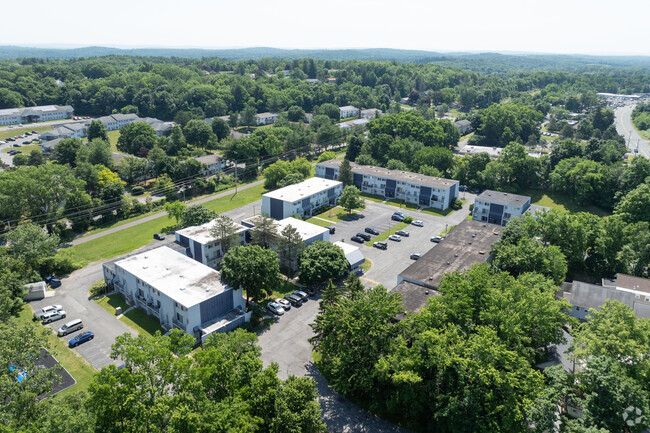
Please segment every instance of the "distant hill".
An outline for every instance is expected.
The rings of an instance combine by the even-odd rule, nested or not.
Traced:
[[[491,73],[521,70],[544,69],[577,69],[610,67],[650,67],[650,57],[618,56],[559,55],[537,54],[463,53],[442,53],[427,51],[390,49],[386,48],[326,50],[322,49],[307,50],[301,49],[290,50],[265,47],[256,47],[237,49],[192,49],[148,48],[124,49],[98,46],[69,49],[41,48],[10,46],[0,46],[0,60],[26,58],[69,59],[95,57],[114,55],[127,56],[191,58],[218,57],[233,60],[241,60],[266,58],[285,59],[309,58],[327,60],[356,60],[395,61],[410,63],[431,63]]]

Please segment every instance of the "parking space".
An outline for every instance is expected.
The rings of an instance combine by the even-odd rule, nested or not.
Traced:
[[[468,214],[468,207],[473,198],[461,209],[444,217],[424,213],[413,210],[401,209],[394,206],[374,202],[366,201],[366,208],[358,213],[356,219],[349,221],[342,221],[335,225],[336,233],[330,237],[331,242],[340,240],[359,247],[366,258],[372,262],[372,268],[361,278],[366,286],[383,285],[390,290],[397,284],[397,275],[414,261],[409,257],[413,253],[423,254],[438,245],[430,241],[431,237],[435,236],[449,226],[459,224]],[[423,222],[423,228],[411,225],[404,229],[410,233],[409,237],[402,236],[400,242],[387,240],[388,250],[382,250],[354,242],[349,239],[359,232],[364,232],[365,227],[372,227],[383,233],[398,223],[391,220],[391,216],[395,211],[399,211],[412,218]]]
[[[17,154],[23,153],[21,148],[22,146],[39,142],[39,134],[37,133],[29,136],[21,137],[17,136],[13,137],[13,141],[7,141],[7,139],[0,139],[0,141],[6,144],[0,144],[0,161],[4,162],[5,164],[12,165],[13,157]]]

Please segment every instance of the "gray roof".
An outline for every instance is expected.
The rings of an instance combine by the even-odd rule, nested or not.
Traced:
[[[402,281],[389,292],[392,293],[399,293],[402,298],[402,304],[405,311],[397,315],[397,319],[401,320],[406,317],[406,313],[419,313],[422,308],[427,305],[429,299],[433,297],[440,296],[440,292],[423,286],[406,281]]]
[[[340,247],[344,252],[346,259],[351,267],[355,268],[362,265],[365,261],[365,257],[359,248],[341,241],[337,241],[333,243]]]
[[[566,300],[574,306],[586,309],[592,309],[600,310],[601,306],[609,299],[616,300],[632,308],[635,314],[639,318],[650,318],[650,302],[646,302],[645,297],[641,295],[637,300],[637,295],[631,292],[610,288],[578,281],[574,281],[571,285],[565,285],[562,295]]]
[[[476,200],[481,200],[493,203],[516,206],[520,206],[530,201],[530,197],[514,194],[497,191],[490,190],[486,190],[476,197]]]
[[[448,188],[454,184],[460,183],[455,180],[423,175],[421,174],[397,170],[391,170],[380,167],[360,165],[353,162],[350,162],[352,172],[366,175],[370,175],[397,180],[404,181],[415,184],[440,188]],[[328,167],[339,168],[343,160],[332,159],[332,160],[324,161],[318,164]]]
[[[211,154],[202,156],[198,157],[195,157],[194,159],[204,164],[209,165],[214,164],[219,162],[224,159],[219,155],[215,154]]]
[[[619,288],[643,292],[650,293],[650,279],[618,273],[615,278],[609,279],[604,278],[602,282],[603,286],[614,286]]]
[[[437,289],[444,275],[458,270],[463,271],[468,269],[474,264],[488,261],[492,244],[500,239],[502,227],[495,225],[473,220],[464,220],[451,230],[444,239],[401,273],[400,278],[421,284],[432,289]]]
[[[465,126],[471,126],[471,122],[469,120],[465,119],[463,120],[461,120],[454,123],[454,126],[458,127]]]
[[[269,118],[278,117],[278,113],[266,112],[261,113],[257,114],[257,118]]]

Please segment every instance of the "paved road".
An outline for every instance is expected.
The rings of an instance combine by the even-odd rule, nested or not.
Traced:
[[[638,147],[639,151],[638,154],[650,159],[650,141],[646,140],[638,134],[631,121],[631,114],[635,106],[632,104],[616,108],[614,112],[615,114],[615,121],[617,132],[625,138],[627,146],[633,151]]]
[[[91,235],[77,238],[70,242],[72,246],[81,244],[107,235],[131,227],[144,223],[168,214],[165,210],[141,219],[119,226]],[[230,190],[219,193],[197,200],[187,203],[191,205],[202,204],[218,198],[229,196],[233,194],[233,190]],[[260,184],[265,181],[263,179],[245,185],[239,186],[239,191],[244,190]]]

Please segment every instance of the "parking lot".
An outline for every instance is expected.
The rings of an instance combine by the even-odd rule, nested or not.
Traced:
[[[22,153],[21,147],[27,144],[31,144],[39,140],[39,134],[32,134],[31,136],[27,136],[23,138],[16,138],[15,141],[8,141],[5,139],[1,139],[0,141],[5,142],[5,144],[0,144],[0,161],[4,162],[5,164],[12,165],[14,155],[7,153],[11,150],[20,151],[18,152]],[[18,131],[15,133],[18,134]]]
[[[372,262],[372,268],[361,278],[366,286],[383,285],[390,290],[397,284],[397,275],[414,261],[410,257],[411,253],[425,253],[437,245],[429,239],[437,235],[447,227],[461,222],[468,214],[469,204],[473,203],[474,195],[466,194],[467,202],[462,209],[443,217],[375,202],[366,201],[366,207],[357,214],[359,218],[349,221],[341,221],[334,226],[336,230],[335,234],[329,237],[332,242],[341,240],[349,244],[358,246],[366,258]],[[423,222],[423,228],[411,225],[404,229],[411,233],[409,237],[402,236],[400,242],[387,240],[388,248],[384,250],[366,246],[350,240],[356,233],[363,232],[366,227],[372,227],[383,233],[398,223],[391,220],[391,216],[395,211],[399,211],[412,218]]]

